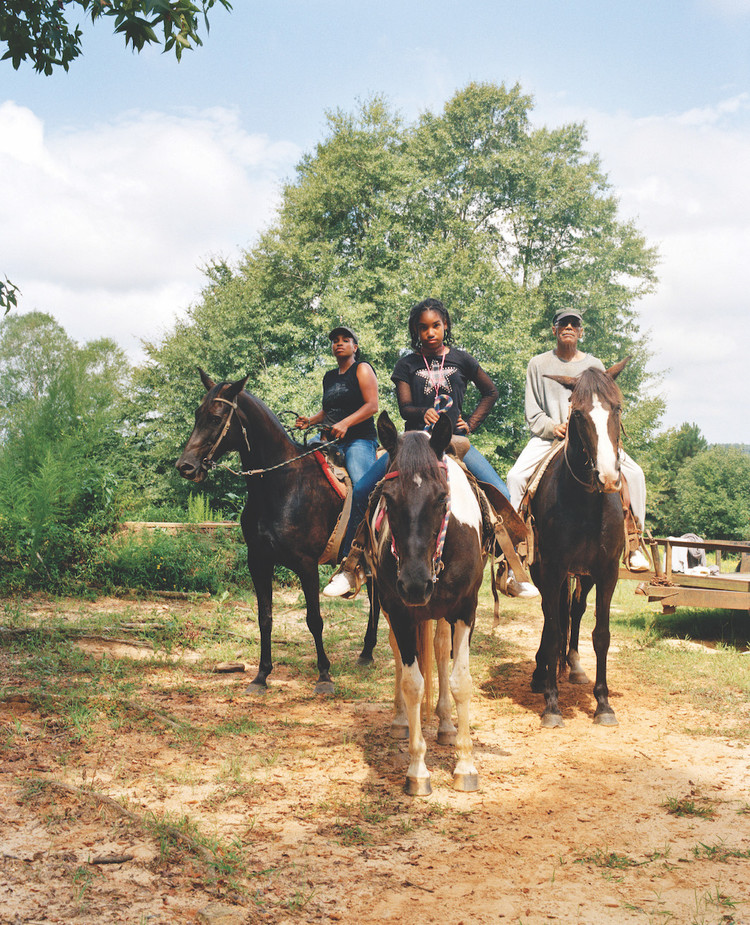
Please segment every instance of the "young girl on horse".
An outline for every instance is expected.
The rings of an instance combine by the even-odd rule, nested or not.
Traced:
[[[430,429],[442,410],[451,418],[455,434],[467,437],[479,427],[497,400],[497,388],[475,358],[468,353],[452,346],[452,330],[449,312],[439,299],[429,298],[412,307],[409,319],[409,329],[412,351],[397,362],[391,377],[396,386],[399,410],[406,423],[405,430]],[[389,460],[384,454],[354,486],[352,510],[347,533],[341,552],[347,556],[357,528],[365,513],[370,493],[385,474]],[[488,483],[509,498],[508,489],[487,460],[471,445],[462,462],[477,479]],[[352,590],[355,585],[354,574],[357,564],[345,560],[323,592],[328,596],[339,596]],[[480,401],[466,421],[463,415],[463,404],[467,386],[471,381],[479,389]]]
[[[341,325],[329,332],[332,352],[338,366],[324,374],[322,409],[310,417],[298,416],[294,425],[301,430],[321,424],[321,437],[326,440],[338,439],[338,446],[345,458],[346,467],[353,484],[363,477],[376,461],[377,438],[373,416],[378,411],[378,382],[373,368],[361,358],[357,336],[351,328]]]

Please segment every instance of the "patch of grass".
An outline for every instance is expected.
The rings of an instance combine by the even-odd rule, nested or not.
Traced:
[[[590,854],[580,854],[574,859],[574,863],[585,864],[589,864],[599,868],[603,868],[613,870],[622,870],[645,865],[648,861],[638,861],[627,855],[622,855],[612,851],[608,851],[597,848]]]
[[[217,737],[232,736],[253,736],[264,731],[262,726],[247,717],[241,716],[237,718],[225,720],[217,725],[213,728],[213,735]]]
[[[693,848],[692,852],[695,858],[700,860],[704,859],[712,861],[725,862],[732,858],[745,859],[750,859],[750,849],[731,848],[726,846],[723,841],[711,845],[700,843]]]
[[[697,817],[705,819],[714,819],[716,814],[716,809],[707,799],[696,794],[681,798],[670,797],[661,805],[666,808],[668,813],[674,815],[682,817]]]

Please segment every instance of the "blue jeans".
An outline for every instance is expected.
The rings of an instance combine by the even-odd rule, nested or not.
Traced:
[[[346,467],[353,485],[357,483],[368,471],[372,467],[376,460],[377,441],[359,438],[349,441],[345,441],[338,446],[345,458]]]
[[[385,476],[389,462],[388,454],[384,453],[353,486],[352,507],[345,537],[340,550],[340,558],[348,555],[356,530],[365,514],[369,497],[376,485]],[[495,487],[508,499],[509,495],[507,487],[488,461],[472,446],[465,456],[463,461],[467,468],[478,480],[487,482]]]

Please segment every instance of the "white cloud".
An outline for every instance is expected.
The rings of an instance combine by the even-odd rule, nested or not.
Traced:
[[[651,332],[655,370],[667,370],[663,390],[668,402],[665,426],[677,426],[685,421],[696,422],[710,442],[750,442],[750,417],[742,410],[747,376],[746,350],[750,340],[750,302],[745,269],[750,251],[750,185],[747,181],[747,165],[750,161],[750,98],[744,93],[702,109],[637,119],[629,114],[550,108],[544,114],[546,123],[585,121],[589,131],[589,149],[598,153],[620,202],[622,217],[631,218],[661,254],[658,290],[639,304],[643,328]]]
[[[0,270],[22,288],[23,308],[49,311],[78,339],[110,335],[131,348],[136,337],[155,336],[196,296],[202,282],[199,266],[216,255],[234,258],[269,221],[278,200],[280,179],[290,174],[300,153],[296,146],[243,131],[235,113],[221,108],[175,116],[137,111],[85,130],[60,131],[46,136],[43,124],[32,112],[9,102],[0,105]]]

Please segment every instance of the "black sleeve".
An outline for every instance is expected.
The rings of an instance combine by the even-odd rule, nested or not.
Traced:
[[[411,429],[419,428],[423,427],[425,423],[424,418],[426,407],[421,407],[413,403],[412,390],[410,384],[402,380],[395,381],[397,399],[400,413]]]
[[[496,402],[499,395],[498,390],[494,383],[484,370],[478,365],[475,378],[473,380],[479,391],[481,396],[479,403],[471,416],[467,421],[469,432],[472,433],[479,427]]]

